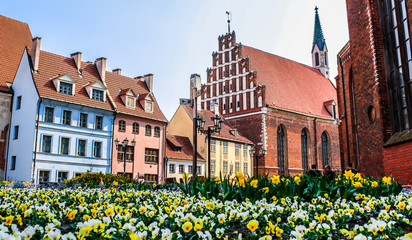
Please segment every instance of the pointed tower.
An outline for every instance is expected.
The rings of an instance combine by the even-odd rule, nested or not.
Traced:
[[[312,50],[312,66],[315,68],[319,69],[322,74],[327,78],[329,78],[328,52],[322,29],[318,12],[318,7],[315,7],[315,13],[314,34]]]

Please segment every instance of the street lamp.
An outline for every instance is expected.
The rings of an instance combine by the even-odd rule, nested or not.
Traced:
[[[263,148],[259,149],[258,150],[253,147],[248,151],[250,151],[250,155],[252,158],[254,157],[256,163],[255,166],[255,176],[258,176],[258,160],[263,157],[264,157],[266,153],[266,149]]]
[[[120,143],[120,142],[116,137],[115,144],[117,148],[115,148],[119,151],[120,146],[122,146],[123,156],[124,170],[123,174],[125,177],[126,173],[126,153],[129,141],[126,136],[126,138]],[[133,146],[134,147],[136,143],[137,142],[133,139],[131,142],[131,146]]]
[[[211,133],[219,133],[221,129],[223,120],[222,122],[221,118],[217,115],[213,117],[211,117],[211,119],[213,122],[214,123],[213,126],[207,126],[207,129],[204,129],[205,120],[204,120],[200,117],[196,118],[198,129],[201,133],[207,133],[208,145],[208,175],[210,178],[211,174]]]

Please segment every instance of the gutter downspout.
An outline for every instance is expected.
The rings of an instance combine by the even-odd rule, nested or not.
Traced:
[[[164,174],[167,172],[165,171],[164,170],[166,165],[165,166],[166,154],[166,128],[167,124],[163,126],[163,137],[161,138],[159,138],[159,142],[161,141],[160,139],[163,139],[163,143],[164,143],[162,147],[163,147],[163,162],[164,166],[163,167],[163,171],[162,178],[158,179],[158,184],[160,179],[161,180],[160,183],[165,179]],[[160,174],[160,162],[158,165],[158,177]]]
[[[347,109],[346,90],[345,85],[344,72],[343,65],[341,59],[341,57],[338,58],[340,69],[341,67],[341,76],[343,92],[344,110],[345,116],[346,134],[347,145],[348,163],[351,163],[350,154],[350,148],[349,137],[348,120]],[[344,163],[343,165],[341,161],[341,165],[345,168]],[[342,162],[342,159],[341,160]],[[344,162],[344,159],[343,160]]]
[[[35,181],[35,173],[36,165],[37,151],[38,141],[39,127],[39,123],[40,113],[39,115],[41,103],[43,99],[41,98],[39,98],[37,113],[37,118],[36,135],[35,146],[33,162],[32,175],[32,183],[36,182]]]
[[[111,156],[110,169],[110,173],[113,173],[113,158],[114,150],[113,146],[114,140],[114,130],[115,120],[117,116],[117,112],[115,111],[114,110],[113,117],[114,115],[112,126],[112,139],[110,147],[111,147]],[[116,147],[117,149],[117,146]]]
[[[314,140],[315,150],[314,148],[315,161],[316,169],[318,169],[318,164],[317,149],[317,127],[316,129],[317,118],[315,117],[313,121],[314,127]]]
[[[11,128],[12,114],[14,96],[14,92],[13,91],[11,96],[10,113],[10,117],[8,127],[7,139],[6,140],[7,148],[5,162],[4,179],[5,180],[7,181],[7,170],[8,164],[7,166],[8,160],[9,151],[10,141]]]

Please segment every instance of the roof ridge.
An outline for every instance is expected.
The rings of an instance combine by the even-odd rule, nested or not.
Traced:
[[[3,17],[9,20],[11,20],[24,24],[28,26],[28,23],[22,21],[9,17],[2,15],[0,15],[0,18]]]

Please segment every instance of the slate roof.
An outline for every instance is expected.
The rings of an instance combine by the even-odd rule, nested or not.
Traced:
[[[232,141],[237,142],[249,144],[253,144],[253,142],[243,136],[238,132],[237,136],[234,135],[234,132],[235,128],[220,115],[222,119],[222,128],[220,132],[218,133],[212,133],[212,137],[224,140]],[[198,113],[198,115],[204,119],[206,121],[204,126],[206,130],[208,126],[213,126],[214,124],[211,117],[215,117],[215,114],[211,111],[202,109]],[[183,106],[189,114],[189,115],[193,120],[193,110],[192,106],[184,105]]]
[[[44,51],[40,51],[38,73],[32,73],[36,87],[41,97],[82,105],[84,105],[100,109],[109,110],[114,110],[107,96],[105,103],[96,100],[92,100],[87,93],[85,87],[91,83],[101,82],[96,66],[92,63],[88,62],[81,62],[82,78],[79,74],[77,70],[73,59]],[[76,82],[74,91],[75,95],[67,95],[57,92],[52,80],[59,76],[59,75],[69,74]]]
[[[32,41],[32,35],[30,30],[28,24],[19,21],[0,15],[0,91],[8,92],[9,90],[6,82],[13,83],[15,75],[25,48],[26,47],[30,48]]]
[[[166,155],[168,158],[183,159],[192,160],[193,158],[193,147],[189,139],[189,138],[181,136],[171,135],[167,135],[166,138],[167,142],[166,147]],[[181,152],[178,152],[174,151],[174,147],[181,147]],[[204,160],[204,159],[198,152],[198,160]]]
[[[291,110],[302,113],[329,118],[333,118],[324,107],[324,102],[331,100],[337,101],[337,95],[336,90],[330,80],[324,77],[318,69],[272,54],[248,46],[242,45],[241,56],[245,57],[249,56],[250,70],[257,69],[257,84],[266,85],[265,99],[264,100],[268,105],[287,110]]]

